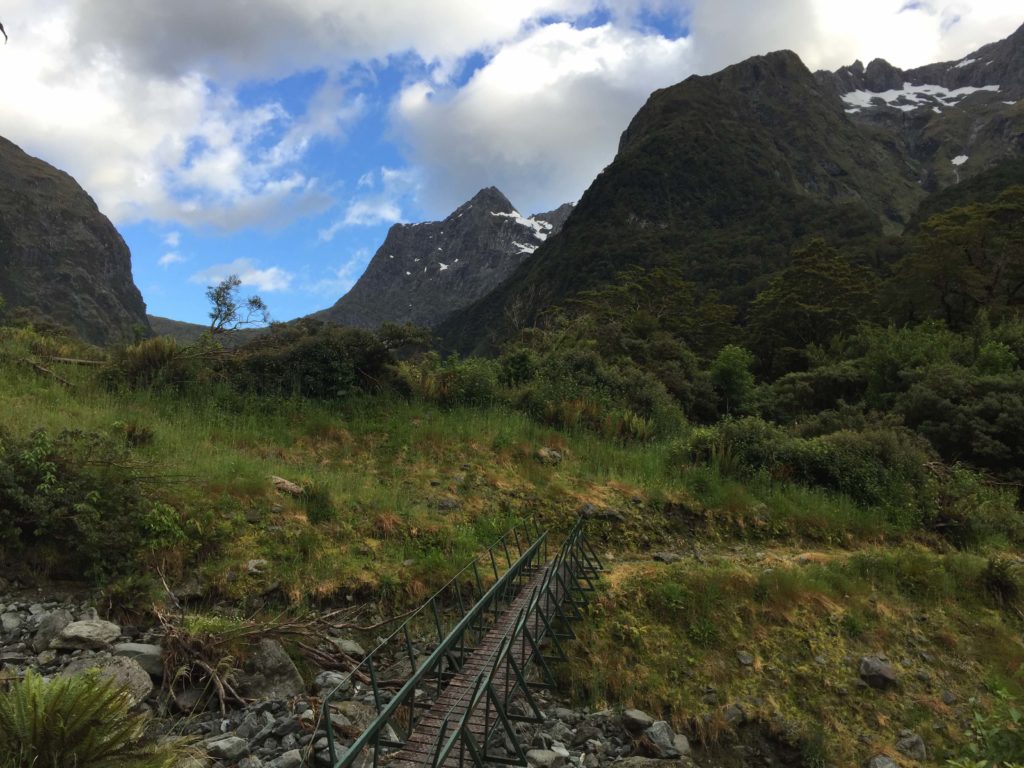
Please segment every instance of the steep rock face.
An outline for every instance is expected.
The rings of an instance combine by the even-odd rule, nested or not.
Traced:
[[[652,94],[622,135],[617,156],[586,191],[559,237],[544,245],[491,295],[454,315],[438,329],[445,346],[462,351],[483,351],[516,332],[510,316],[530,324],[545,308],[579,292],[608,282],[629,265],[673,264],[701,289],[719,291],[727,302],[743,308],[769,276],[786,264],[793,247],[815,235],[842,246],[848,257],[868,262],[876,257],[876,247],[883,235],[901,233],[930,195],[1024,155],[1024,27],[1006,40],[989,45],[964,59],[904,72],[883,61],[812,75],[794,53],[783,51],[752,58],[707,77],[696,76]]]
[[[859,61],[835,72],[816,72],[816,79],[839,99],[848,118],[867,132],[894,145],[924,191],[933,192],[972,177],[1000,162],[1024,153],[1024,26],[1007,39],[986,45],[958,61],[938,63],[903,71],[882,60],[871,61],[866,68]]]
[[[501,283],[549,237],[558,231],[573,208],[568,204],[548,213],[523,218],[499,190],[492,187],[482,190],[443,221],[394,225],[357,284],[332,307],[313,316],[337,324],[374,328],[385,322],[409,323],[433,328],[453,313],[485,295]]]
[[[0,293],[6,303],[6,311],[24,309],[37,316],[74,329],[84,340],[100,345],[133,339],[138,331],[150,333],[144,303],[132,277],[130,251],[118,232],[89,196],[69,175],[27,154],[12,143],[0,137]]]

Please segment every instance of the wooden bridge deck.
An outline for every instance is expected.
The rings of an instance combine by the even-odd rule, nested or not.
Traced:
[[[535,590],[541,586],[552,566],[549,562],[534,575],[511,604],[505,609],[472,652],[427,713],[420,718],[402,749],[383,759],[390,768],[419,768],[430,766],[438,749],[438,740],[445,718],[449,720],[449,727],[444,739],[445,743],[458,726],[470,703],[478,676],[491,665],[504,639],[510,635],[523,610],[528,607]],[[496,716],[492,707],[489,720],[485,723],[485,699],[481,699],[467,720],[468,728],[477,738],[478,743],[482,743],[486,725],[493,727]],[[507,663],[501,663],[491,680],[495,691],[502,692],[515,683]],[[554,598],[550,594],[542,596],[535,611],[540,610],[550,617],[548,609],[552,601],[561,599],[562,587],[558,579],[553,579],[550,588]],[[532,650],[530,644],[517,640],[508,651],[522,670],[525,659]],[[460,765],[458,744],[456,744],[443,764],[447,768],[456,768]],[[538,621],[535,638],[538,644],[543,640],[546,629],[543,621]],[[533,614],[527,620],[530,627],[534,627]]]

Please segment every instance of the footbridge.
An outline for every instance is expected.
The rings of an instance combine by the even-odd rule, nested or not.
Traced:
[[[520,743],[515,722],[543,723],[534,692],[555,685],[551,664],[565,658],[563,642],[574,637],[572,622],[579,618],[603,566],[586,537],[581,517],[555,551],[550,533],[533,523],[514,527],[462,570],[371,652],[322,703],[332,768],[428,768],[497,765],[527,765],[524,745]],[[334,706],[343,692],[347,694],[361,689],[376,709],[376,718],[354,738],[339,722]]]

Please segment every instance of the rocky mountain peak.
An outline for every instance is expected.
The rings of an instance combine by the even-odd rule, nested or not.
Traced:
[[[133,282],[129,249],[111,222],[99,210],[95,202],[71,176],[26,153],[10,141],[0,138],[0,291],[8,313],[21,311],[31,318],[51,322],[73,329],[83,339],[98,345],[131,340],[140,332],[150,333],[142,296]]]
[[[571,204],[564,205],[552,212],[524,217],[501,191],[492,186],[482,189],[442,221],[394,225],[358,283],[332,307],[313,316],[333,323],[374,328],[385,322],[409,322],[428,327],[436,326],[454,312],[489,292],[503,281],[545,241],[559,230],[573,208]]]

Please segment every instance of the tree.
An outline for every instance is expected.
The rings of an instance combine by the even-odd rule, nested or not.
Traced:
[[[741,412],[748,401],[754,389],[754,377],[750,370],[755,358],[749,351],[741,347],[729,344],[721,349],[712,363],[710,373],[712,384],[723,400],[726,413]]]
[[[929,218],[909,240],[909,254],[899,263],[890,287],[897,319],[941,318],[952,328],[959,330],[968,327],[980,309],[987,309],[995,318],[1011,314],[1024,304],[1024,185],[1007,188],[995,201],[958,207]]]
[[[265,324],[269,322],[269,312],[263,300],[257,295],[252,295],[241,301],[237,296],[238,290],[242,283],[238,275],[232,274],[215,286],[207,286],[206,295],[212,306],[209,315],[211,319],[210,332],[215,334],[248,326]]]
[[[821,238],[810,241],[804,248],[794,252],[790,265],[774,276],[767,287],[757,295],[749,311],[749,336],[764,370],[776,376],[806,366],[806,348],[811,344],[823,345],[836,335],[853,329],[859,320],[866,319],[873,310],[876,281],[868,270],[850,263]]]

